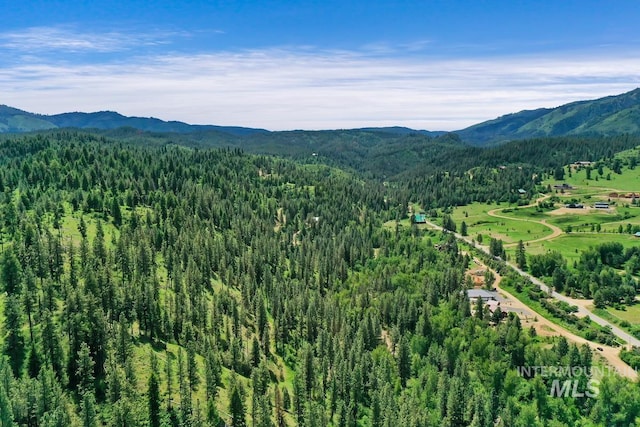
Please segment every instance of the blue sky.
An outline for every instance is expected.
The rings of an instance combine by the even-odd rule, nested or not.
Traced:
[[[197,123],[259,127],[275,130],[292,129],[322,129],[396,125],[433,130],[453,130],[523,109],[557,106],[572,101],[622,93],[640,86],[640,3],[636,1],[557,0],[553,1],[254,1],[1,1],[3,12],[0,16],[0,103],[39,113],[112,110],[125,114]]]

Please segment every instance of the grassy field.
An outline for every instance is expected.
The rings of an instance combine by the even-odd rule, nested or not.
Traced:
[[[567,259],[570,266],[580,258],[580,253],[590,247],[595,246],[605,241],[610,242],[620,242],[625,247],[631,247],[640,244],[640,240],[632,235],[613,233],[609,234],[601,233],[570,233],[551,240],[531,243],[525,243],[525,247],[527,254],[540,254],[549,251],[558,251]],[[512,255],[516,252],[512,249],[508,251]]]
[[[601,177],[596,170],[591,170],[591,180],[586,180],[586,169],[573,170],[571,176],[565,175],[565,179],[561,181],[550,180],[548,183],[552,185],[559,184],[565,182],[577,188],[571,191],[572,194],[582,194],[586,192],[615,190],[640,192],[640,168],[630,169],[624,169],[622,174],[617,174],[608,168],[603,166],[603,174]],[[609,181],[605,178],[609,176]]]
[[[460,230],[460,224],[464,221],[467,225],[468,232],[469,236],[475,237],[479,234],[483,234],[483,239],[490,237],[500,239],[507,244],[512,243],[516,243],[520,240],[527,241],[538,239],[548,235],[552,232],[549,228],[542,224],[515,219],[497,218],[488,214],[489,211],[503,207],[511,208],[504,205],[473,203],[475,204],[457,208],[453,210],[452,217]]]
[[[612,316],[622,321],[626,321],[632,324],[640,324],[640,305],[636,304],[636,305],[625,306],[623,310],[618,310],[614,308],[610,307],[606,309]]]
[[[559,215],[555,215],[547,214],[545,219],[549,223],[564,228],[568,226],[585,228],[593,225],[600,224],[603,231],[615,228],[616,232],[619,224],[627,225],[625,223],[640,224],[640,208],[631,208],[611,209],[610,211],[600,210],[585,210],[587,209],[576,210],[580,213],[571,213]]]

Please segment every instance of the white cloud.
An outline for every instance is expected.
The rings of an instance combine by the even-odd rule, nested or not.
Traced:
[[[115,110],[127,115],[150,116],[196,123],[251,126],[272,129],[319,129],[398,125],[431,130],[454,130],[504,114],[525,109],[556,106],[573,101],[621,93],[640,86],[640,56],[609,55],[597,57],[506,57],[467,59],[399,58],[342,51],[328,52],[288,49],[139,58],[118,64],[76,65],[33,63],[0,68],[0,103],[39,113],[55,113],[73,111]]]
[[[143,45],[154,45],[168,43],[169,38],[174,37],[178,33],[144,33],[138,34],[130,32],[125,33],[116,31],[98,33],[94,32],[80,31],[72,27],[62,26],[54,27],[32,27],[16,31],[11,31],[0,33],[0,47],[10,50],[25,52],[69,52],[73,53],[84,52],[96,53],[117,52]]]

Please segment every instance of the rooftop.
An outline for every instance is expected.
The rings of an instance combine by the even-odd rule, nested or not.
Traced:
[[[468,298],[473,301],[479,297],[484,300],[498,300],[499,298],[498,293],[494,291],[490,291],[483,289],[468,289],[467,292]]]

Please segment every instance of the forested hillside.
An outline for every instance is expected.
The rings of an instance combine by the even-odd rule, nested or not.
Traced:
[[[592,366],[591,349],[537,336],[512,315],[503,320],[483,316],[466,297],[464,273],[469,263],[451,236],[425,232],[416,228],[382,227],[386,220],[404,217],[411,197],[440,185],[459,186],[458,176],[441,173],[407,186],[389,185],[329,166],[243,153],[240,149],[196,149],[172,145],[138,146],[84,133],[63,132],[6,139],[0,142],[1,276],[2,357],[0,361],[0,421],[3,426],[218,426],[225,424],[236,426],[517,426],[630,425],[640,413],[638,386],[615,376],[602,378],[597,399],[581,396],[549,397],[550,377],[518,375],[520,366]],[[492,181],[469,177],[471,193],[484,189],[487,198],[497,182],[525,185],[531,165]],[[444,193],[429,196],[440,206],[451,202]],[[590,378],[586,369],[578,381],[585,386]]]
[[[366,177],[382,181],[404,181],[408,179],[429,177],[437,172],[464,173],[476,167],[487,167],[492,169],[509,164],[519,165],[530,165],[540,168],[556,168],[581,159],[597,160],[611,157],[617,152],[632,148],[640,144],[640,136],[626,135],[607,137],[564,137],[527,139],[490,147],[479,147],[466,144],[455,134],[432,136],[415,133],[393,133],[376,130],[310,131],[277,132],[257,134],[243,137],[234,137],[228,134],[214,131],[186,134],[147,133],[125,128],[101,133],[106,137],[136,145],[159,146],[176,144],[194,148],[238,148],[248,153],[274,155],[288,158],[304,163],[323,164],[349,170]]]
[[[477,124],[456,132],[467,142],[479,145],[502,142],[526,138],[581,135],[586,136],[612,136],[625,134],[638,134],[640,130],[640,87],[626,93],[597,99],[574,102],[553,108],[541,108],[534,110],[528,110],[506,115],[489,121]]]

